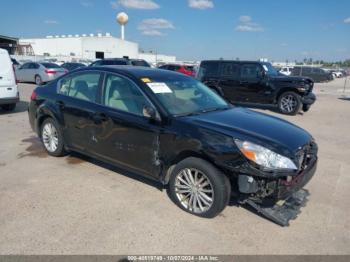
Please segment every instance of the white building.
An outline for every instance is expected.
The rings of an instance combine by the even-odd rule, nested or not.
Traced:
[[[35,56],[46,57],[58,57],[63,60],[69,61],[74,58],[79,59],[87,59],[91,60],[107,58],[120,58],[124,56],[127,56],[131,58],[136,58],[143,59],[150,63],[162,62],[167,63],[171,63],[176,61],[176,57],[159,54],[145,53],[139,53],[139,44],[113,37],[108,32],[104,35],[100,34],[94,35],[93,34],[87,35],[71,35],[49,36],[45,38],[23,39],[19,39],[19,44],[27,47],[30,46]]]
[[[139,48],[137,43],[127,41],[116,38],[107,33],[106,35],[99,34],[97,35],[89,34],[91,35],[75,35],[47,36],[46,38],[28,39],[20,39],[19,43],[23,45],[31,45],[35,55],[57,57],[57,56],[64,57],[74,57],[93,60],[95,59],[110,58],[128,56],[131,58],[138,58],[138,50]]]

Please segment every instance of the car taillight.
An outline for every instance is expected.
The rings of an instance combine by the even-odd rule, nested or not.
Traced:
[[[45,73],[50,74],[56,74],[57,72],[57,71],[49,69],[50,70],[45,70]]]
[[[36,100],[37,96],[36,92],[34,90],[31,95],[31,101],[32,101]]]

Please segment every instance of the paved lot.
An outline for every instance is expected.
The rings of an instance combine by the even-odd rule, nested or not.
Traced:
[[[350,254],[350,99],[342,98],[341,90],[344,85],[344,80],[337,80],[331,83],[319,85],[314,89],[319,98],[317,102],[307,114],[290,117],[282,116],[267,110],[263,112],[277,115],[301,126],[313,134],[320,147],[320,160],[317,174],[307,187],[311,193],[310,200],[298,218],[287,228],[280,227],[243,208],[230,206],[217,218],[208,220],[189,215],[177,208],[169,199],[165,191],[161,191],[154,184],[141,181],[126,175],[120,175],[107,166],[74,156],[62,158],[53,158],[46,155],[41,145],[29,127],[26,109],[33,85],[21,84],[20,89],[22,101],[15,113],[0,112],[0,254],[176,254],[338,254]]]

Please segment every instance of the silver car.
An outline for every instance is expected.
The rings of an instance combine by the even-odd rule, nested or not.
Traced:
[[[68,71],[54,63],[44,62],[30,62],[24,64],[16,70],[16,75],[17,81],[22,82],[34,82],[38,85],[40,85],[44,83],[49,82],[67,73]]]

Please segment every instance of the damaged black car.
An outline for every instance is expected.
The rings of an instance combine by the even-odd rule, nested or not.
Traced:
[[[296,217],[300,207],[304,205],[308,194],[303,188],[315,173],[317,164],[317,146],[312,136],[304,130],[286,121],[247,109],[232,106],[204,84],[190,77],[174,72],[157,69],[113,66],[88,68],[77,70],[33,91],[29,108],[30,124],[40,138],[48,154],[55,156],[62,156],[74,151],[97,159],[160,182],[166,187],[172,200],[182,209],[190,213],[201,217],[212,218],[218,215],[228,204],[233,195],[240,205],[249,205],[265,216],[282,225],[288,225],[289,220]]]

